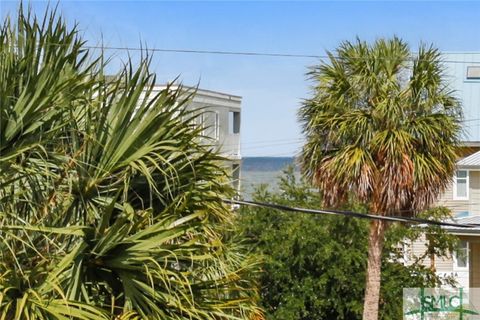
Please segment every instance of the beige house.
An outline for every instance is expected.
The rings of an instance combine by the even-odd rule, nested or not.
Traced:
[[[461,242],[458,251],[448,258],[441,258],[435,257],[434,266],[437,274],[444,276],[454,276],[458,282],[459,286],[466,288],[476,287],[480,288],[480,150],[461,159],[457,163],[457,170],[451,184],[447,190],[442,194],[437,203],[438,206],[444,206],[452,210],[453,222],[464,224],[479,224],[478,228],[445,227],[449,232],[458,236]],[[414,255],[418,256],[422,255],[425,249],[425,241],[417,241],[412,244],[410,248],[406,248],[406,261],[408,264],[408,256]],[[424,263],[430,267],[432,262],[428,257]]]
[[[480,64],[478,58],[478,53],[460,52],[444,52],[442,55],[446,69],[445,75],[450,84],[450,88],[454,91],[456,96],[461,102],[464,117],[462,128],[462,142],[465,146],[462,150],[462,157],[457,163],[457,171],[450,186],[438,200],[437,205],[449,208],[453,214],[453,220],[458,223],[465,223],[478,224],[479,228],[445,228],[451,233],[457,235],[461,240],[459,252],[446,259],[435,257],[435,261],[426,258],[425,265],[434,266],[437,273],[443,275],[450,275],[456,278],[460,286],[465,288],[474,287],[480,287],[480,116]],[[421,256],[425,250],[425,241],[417,241],[407,248],[405,256],[408,264],[408,257],[412,255]],[[453,63],[457,60],[462,60],[466,63]]]

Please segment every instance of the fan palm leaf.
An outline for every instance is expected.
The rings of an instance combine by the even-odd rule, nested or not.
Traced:
[[[224,159],[214,152],[191,121],[198,114],[186,108],[193,94],[176,85],[157,92],[154,88],[155,76],[149,72],[150,59],[146,56],[136,68],[129,60],[116,76],[105,76],[106,62],[104,56],[93,56],[86,48],[76,28],[69,28],[53,9],[40,20],[27,9],[20,8],[16,24],[7,17],[0,30],[0,313],[6,319],[245,319],[262,314],[256,306],[257,295],[251,274],[258,269],[241,240],[232,235],[234,214],[221,200],[234,194],[223,167]]]
[[[369,205],[372,212],[379,215],[411,215],[429,207],[450,182],[455,168],[456,155],[460,134],[461,108],[444,79],[440,53],[437,49],[422,45],[416,54],[411,54],[408,45],[399,38],[381,39],[370,45],[362,41],[342,43],[334,54],[329,53],[329,62],[312,68],[310,75],[315,82],[313,97],[305,102],[299,113],[306,137],[306,142],[302,152],[303,171],[306,177],[323,192],[324,205],[337,207],[352,198]],[[380,262],[385,222],[372,222],[370,237],[369,258],[365,299],[364,319],[377,319],[380,278]]]

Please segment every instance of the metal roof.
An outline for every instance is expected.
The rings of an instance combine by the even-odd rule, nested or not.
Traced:
[[[475,167],[479,166],[480,168],[480,151],[478,151],[468,156],[457,161],[457,166],[460,167]]]
[[[179,87],[183,88],[186,92],[192,91],[196,91],[198,93],[196,94],[216,95],[233,100],[231,99],[237,100],[241,100],[242,96],[235,95],[223,92],[206,89],[202,89],[202,88],[184,85],[179,86],[179,85],[174,84],[176,85],[171,85],[171,89],[174,90],[179,88]],[[156,89],[164,89],[167,85],[168,84],[155,84]]]
[[[480,215],[473,215],[475,216],[471,216],[459,218],[454,218],[446,220],[445,222],[463,224],[467,224],[478,225],[478,226],[470,228],[456,227],[451,226],[443,227],[442,228],[446,230],[450,233],[458,235],[480,235]]]
[[[478,224],[480,228],[480,215],[473,215],[471,216],[464,217],[458,218],[453,218],[452,217],[451,222],[462,224]]]

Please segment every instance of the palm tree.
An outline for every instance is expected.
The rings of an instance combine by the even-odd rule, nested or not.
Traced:
[[[303,174],[322,191],[324,206],[335,207],[353,199],[368,205],[370,211],[378,215],[412,215],[428,207],[448,184],[454,172],[461,117],[460,107],[444,80],[440,52],[434,48],[421,45],[416,54],[411,54],[407,44],[396,37],[388,40],[380,39],[370,45],[358,39],[354,42],[343,42],[334,53],[328,53],[330,61],[314,67],[309,74],[315,82],[313,97],[305,101],[299,112],[306,140],[302,153]],[[376,220],[370,226],[367,274],[363,318],[368,320],[377,319],[381,276],[381,257],[385,231],[387,223]]]
[[[64,20],[52,9],[41,19],[21,7],[15,22],[6,17],[0,29],[0,319],[249,319],[261,315],[257,307],[257,294],[252,279],[257,269],[241,240],[232,234],[234,214],[221,200],[234,194],[222,166],[223,159],[204,144],[200,129],[192,125],[193,113],[186,108],[190,98],[182,89],[167,88],[159,93],[154,93],[155,76],[149,72],[150,57],[143,58],[137,68],[129,60],[115,77],[105,77],[106,59],[102,53],[95,55],[87,49],[76,28],[69,28]]]

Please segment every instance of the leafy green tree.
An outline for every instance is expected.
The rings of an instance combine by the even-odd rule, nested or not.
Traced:
[[[252,277],[258,268],[239,239],[232,235],[233,216],[230,208],[220,200],[233,194],[222,168],[222,159],[201,142],[200,129],[192,125],[193,114],[185,107],[191,97],[170,87],[157,93],[153,89],[156,77],[149,72],[149,58],[142,59],[138,67],[128,61],[118,75],[107,78],[104,73],[107,57],[89,52],[76,27],[70,28],[55,11],[48,11],[43,19],[20,7],[17,19],[5,18],[0,31],[0,319],[249,319],[261,315],[256,305],[257,295]]]
[[[362,303],[365,286],[364,280],[367,262],[368,232],[369,222],[361,219],[339,216],[287,213],[270,209],[251,207],[244,207],[241,211],[240,226],[244,233],[250,237],[255,252],[263,259],[263,272],[260,277],[261,291],[261,303],[265,310],[267,319],[283,320],[336,319],[353,320],[362,318]],[[453,278],[439,278],[426,262],[426,258],[433,254],[440,256],[447,256],[456,246],[456,237],[448,234],[439,227],[415,228],[400,224],[395,224],[387,231],[384,251],[382,257],[382,283],[380,305],[380,319],[396,320],[403,318],[402,299],[403,287],[429,287],[444,284],[454,284]],[[254,200],[308,208],[318,208],[322,201],[319,193],[313,190],[306,184],[296,180],[293,171],[289,168],[281,178],[278,192],[270,192],[265,186],[258,188],[254,194]],[[426,243],[425,255],[413,257],[410,264],[405,265],[402,243],[409,243],[419,239],[425,234],[431,234],[436,242]],[[440,220],[449,215],[449,211],[441,208],[422,214]],[[356,204],[347,204],[343,209],[365,212],[367,207]]]
[[[415,54],[411,54],[408,44],[397,38],[376,40],[372,45],[359,40],[355,42],[343,42],[334,53],[329,53],[329,60],[311,69],[310,75],[315,83],[313,96],[304,103],[299,114],[306,140],[302,153],[302,166],[305,177],[323,192],[323,206],[334,207],[344,204],[351,197],[368,206],[370,212],[380,215],[413,215],[429,207],[451,180],[455,169],[456,154],[459,138],[461,115],[461,108],[449,89],[444,78],[440,52],[436,49],[422,45]],[[381,260],[387,222],[373,221],[370,225],[366,282],[363,316],[364,320],[374,320],[378,318]]]

